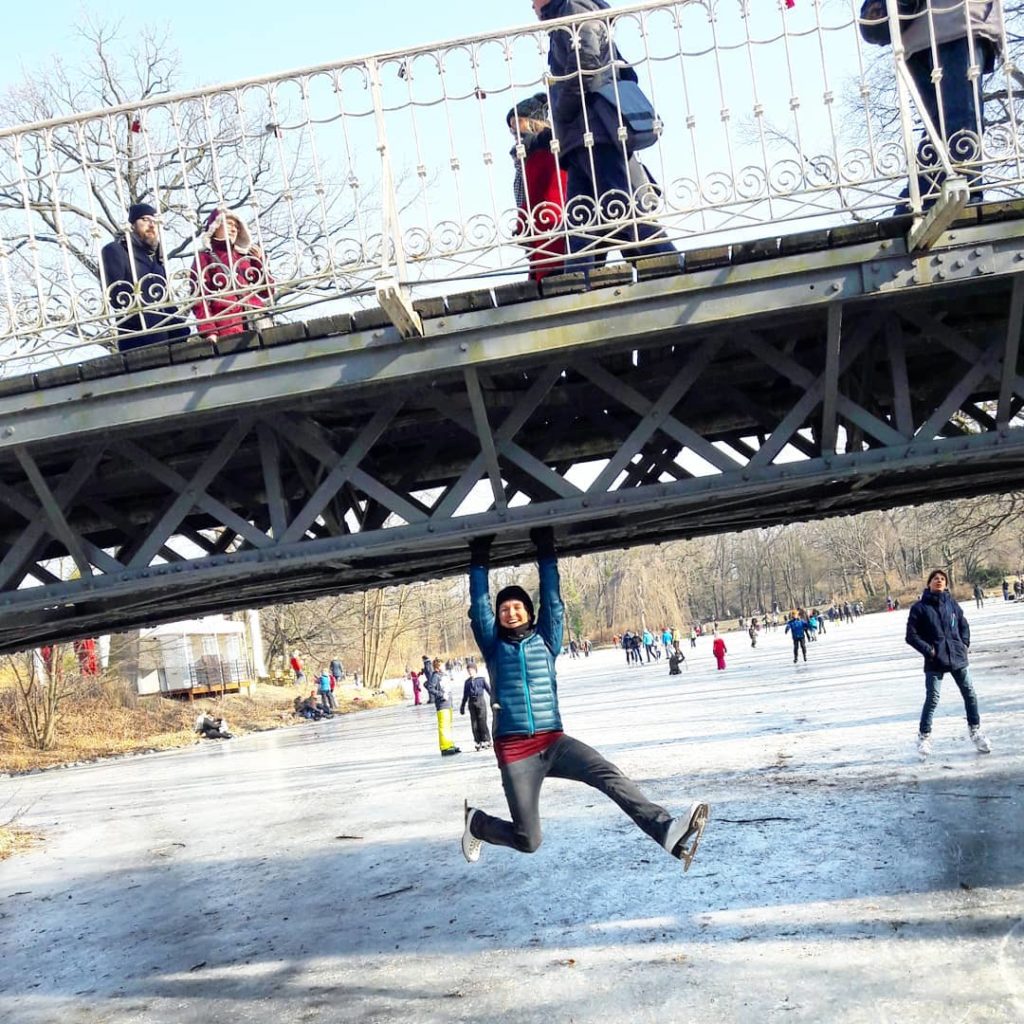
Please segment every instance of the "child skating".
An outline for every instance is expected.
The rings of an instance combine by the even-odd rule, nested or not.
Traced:
[[[485,679],[478,674],[476,662],[471,660],[467,664],[468,675],[465,681],[460,713],[465,716],[467,705],[469,706],[472,731],[477,751],[491,747],[491,737],[488,725],[489,703],[490,688]]]
[[[727,648],[724,639],[720,636],[716,636],[712,646],[712,650],[717,666],[717,670],[722,671],[726,669],[726,660]]]
[[[540,789],[546,776],[583,782],[608,795],[648,835],[689,869],[708,819],[708,804],[697,802],[681,817],[674,818],[664,809],[648,800],[636,784],[595,750],[563,732],[559,711],[555,660],[561,649],[564,613],[552,530],[547,528],[530,533],[537,548],[541,600],[536,615],[530,594],[517,585],[502,588],[492,608],[488,584],[489,549],[492,538],[480,538],[471,543],[470,615],[474,636],[487,664],[495,713],[494,746],[512,821],[500,819],[466,804],[462,851],[468,862],[478,861],[483,842],[531,853],[541,845],[542,833],[539,811]]]

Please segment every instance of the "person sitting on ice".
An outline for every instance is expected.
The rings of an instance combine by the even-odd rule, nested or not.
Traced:
[[[708,804],[695,801],[684,815],[677,817],[647,799],[637,785],[597,751],[563,732],[559,709],[555,659],[561,648],[564,618],[553,532],[549,527],[530,532],[537,550],[540,596],[538,612],[529,594],[519,585],[504,586],[491,605],[488,581],[489,553],[493,537],[476,538],[470,545],[470,616],[474,637],[487,665],[495,714],[493,742],[512,821],[495,817],[465,802],[462,853],[471,864],[479,859],[483,842],[528,853],[536,852],[542,840],[538,793],[547,776],[582,782],[602,792],[619,805],[643,831],[689,869],[709,816]]]
[[[316,701],[312,697],[308,697],[297,696],[294,701],[295,714],[308,720],[318,720],[325,717]]]
[[[220,717],[216,717],[202,712],[196,717],[194,731],[203,738],[210,739],[232,739],[226,720]]]

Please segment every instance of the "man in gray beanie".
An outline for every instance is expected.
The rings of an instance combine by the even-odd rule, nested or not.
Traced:
[[[124,351],[145,345],[169,342],[187,337],[190,332],[177,307],[166,303],[168,295],[167,278],[161,248],[157,210],[147,203],[135,203],[128,210],[129,230],[104,246],[101,252],[102,281],[118,333],[118,351]]]

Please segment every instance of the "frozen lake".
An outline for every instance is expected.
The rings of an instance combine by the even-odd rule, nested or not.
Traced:
[[[1024,701],[1021,690],[1024,607],[991,600],[983,611],[964,605],[973,628],[972,666],[992,755],[977,755],[967,738],[961,700],[948,676],[934,727],[935,753],[921,764],[913,747],[924,690],[921,658],[903,643],[906,611],[868,616],[809,645],[809,664],[793,668],[789,640],[779,630],[751,649],[745,635],[730,633],[727,672],[715,672],[708,639],[700,640],[682,677],[668,677],[666,664],[628,670],[619,651],[558,663],[566,731],[600,749],[664,806],[679,812],[695,797],[710,801],[713,819],[688,874],[601,795],[577,784],[549,779],[542,796],[546,841],[532,857],[486,846],[478,865],[466,865],[459,850],[463,797],[497,814],[506,810],[492,753],[473,753],[467,717],[455,719],[462,757],[440,759],[431,709],[395,708],[238,740],[0,782],[0,803],[26,809],[22,823],[46,833],[46,845],[0,865],[0,1019],[7,1024],[170,1024],[174,1022],[571,1022],[916,1024],[1024,1021]]]

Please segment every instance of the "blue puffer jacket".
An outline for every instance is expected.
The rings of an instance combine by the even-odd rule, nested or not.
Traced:
[[[801,618],[795,618],[788,621],[784,630],[791,633],[794,640],[798,641],[803,638],[807,629],[807,625]]]
[[[968,664],[968,649],[970,645],[970,629],[961,607],[946,591],[934,593],[926,589],[921,599],[912,606],[908,616],[906,632],[906,642],[925,657],[925,672],[944,672],[965,668]]]
[[[561,598],[556,557],[545,557],[538,560],[540,596],[534,631],[519,642],[501,639],[489,593],[487,566],[473,564],[470,568],[470,618],[475,640],[487,664],[494,700],[500,707],[496,714],[494,737],[531,736],[539,732],[562,731],[562,725],[559,713],[555,659],[561,648],[564,619],[564,606]]]

